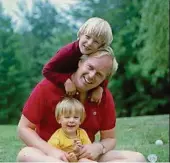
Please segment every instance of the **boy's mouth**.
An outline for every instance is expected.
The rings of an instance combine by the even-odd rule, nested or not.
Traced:
[[[82,46],[86,49],[85,50],[89,51],[91,49],[84,45]]]

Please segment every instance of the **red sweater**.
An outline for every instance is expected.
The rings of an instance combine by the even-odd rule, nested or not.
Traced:
[[[56,83],[65,83],[66,80],[70,77],[72,73],[76,71],[78,67],[78,63],[80,58],[82,55],[79,48],[79,42],[78,40],[72,43],[68,44],[60,49],[55,55],[55,56],[51,58],[51,59],[44,67],[42,72],[45,77],[49,80],[56,85],[58,84]],[[64,76],[63,74],[64,72]],[[66,75],[67,74],[69,75]]]

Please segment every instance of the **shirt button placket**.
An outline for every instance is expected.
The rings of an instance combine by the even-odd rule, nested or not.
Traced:
[[[95,111],[93,111],[93,115],[96,116],[97,112]]]

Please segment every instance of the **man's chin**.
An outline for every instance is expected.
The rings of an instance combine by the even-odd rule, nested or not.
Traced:
[[[89,89],[88,90],[86,86],[79,86],[81,87],[76,87],[79,92],[87,92]]]

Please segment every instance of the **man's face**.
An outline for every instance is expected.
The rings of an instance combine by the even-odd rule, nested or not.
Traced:
[[[80,61],[79,63],[79,67],[77,71],[75,73],[72,79],[78,91],[79,90],[81,92],[86,92],[98,86],[105,80],[108,73],[109,73],[112,66],[112,60],[110,56],[102,56],[97,58],[92,55],[93,56],[88,57],[88,59],[84,61]],[[97,52],[93,55],[96,55],[101,52]]]
[[[102,45],[102,40],[101,42],[100,38],[94,37],[87,34],[82,34],[79,39],[79,47],[82,54],[88,55],[97,51]]]

